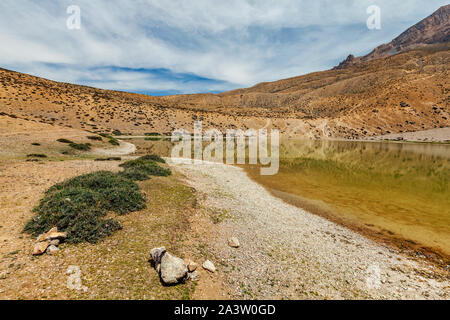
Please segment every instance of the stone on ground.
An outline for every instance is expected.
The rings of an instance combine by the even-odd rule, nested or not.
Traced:
[[[176,284],[184,281],[187,277],[188,273],[188,269],[186,265],[183,260],[179,258],[174,256],[167,252],[165,252],[161,258],[160,269],[160,275],[163,282],[170,285]]]
[[[215,266],[214,265],[210,260],[206,260],[203,264],[202,267],[206,270],[214,273],[216,270]]]

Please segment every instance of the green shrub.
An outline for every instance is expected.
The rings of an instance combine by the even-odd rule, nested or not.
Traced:
[[[166,161],[164,159],[157,155],[153,154],[148,154],[150,155],[146,155],[139,158],[140,159],[144,160],[148,160],[162,163],[166,163]]]
[[[47,158],[47,155],[43,154],[28,154],[27,157],[32,158]]]
[[[38,214],[26,224],[24,230],[36,236],[55,226],[60,230],[68,233],[67,241],[75,243],[86,241],[94,243],[121,228],[120,223],[113,219],[104,219],[108,211],[124,214],[142,209],[146,206],[144,198],[135,182],[121,175],[106,171],[97,172],[76,177],[57,184],[47,190],[44,197],[33,211]]]
[[[117,129],[113,131],[112,134],[115,135],[122,135],[121,131]]]
[[[143,140],[150,141],[159,141],[163,138],[159,137],[148,137]]]
[[[87,136],[87,137],[89,140],[102,141],[102,137],[98,136]]]
[[[69,146],[74,149],[77,150],[83,151],[87,151],[91,149],[91,144],[89,143],[80,144],[78,143],[70,143]]]
[[[122,167],[126,169],[124,170],[129,170],[131,169],[138,170],[146,174],[156,176],[167,176],[171,175],[171,173],[170,169],[167,169],[159,166],[156,162],[139,158],[140,159],[132,160],[128,161],[120,165]]]
[[[57,140],[59,142],[69,144],[73,143],[73,141],[63,138],[61,138]]]
[[[112,137],[108,137],[108,142],[113,145],[115,146],[119,146],[120,144],[118,140]]]
[[[128,168],[130,169],[126,169],[118,173],[120,176],[136,181],[145,181],[150,179],[149,175],[142,171],[138,169]]]
[[[97,158],[93,161],[121,161],[121,157],[109,157],[107,158]]]

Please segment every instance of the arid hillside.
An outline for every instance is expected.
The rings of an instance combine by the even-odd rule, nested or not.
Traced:
[[[262,83],[247,89],[240,89],[218,94],[204,94],[157,97],[97,89],[83,86],[61,83],[11,71],[0,69],[0,115],[7,115],[28,120],[96,132],[112,132],[119,129],[122,133],[141,134],[149,132],[168,133],[181,128],[192,130],[194,120],[202,120],[205,128],[213,127],[223,131],[235,128],[277,128],[286,136],[291,137],[359,139],[367,137],[439,128],[450,127],[449,89],[450,46],[448,35],[450,6],[446,6],[406,31],[390,43],[377,48],[368,56],[357,58],[358,63],[352,63],[334,69],[268,83]],[[383,51],[386,46],[397,49]]]

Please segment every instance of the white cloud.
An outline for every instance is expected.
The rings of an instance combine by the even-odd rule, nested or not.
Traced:
[[[178,0],[144,0],[126,1],[100,0],[96,1],[80,0],[75,3],[81,7],[82,23],[81,30],[70,30],[66,29],[67,7],[73,1],[29,0],[1,0],[0,5],[0,66],[18,68],[22,71],[59,80],[79,82],[83,79],[95,80],[104,87],[115,89],[140,90],[144,87],[153,90],[202,90],[197,85],[190,87],[176,80],[142,78],[141,74],[130,72],[106,72],[99,77],[92,73],[91,68],[102,66],[116,66],[132,68],[165,68],[177,73],[189,73],[226,82],[220,85],[211,82],[203,91],[229,89],[230,85],[249,86],[261,81],[268,81],[328,68],[349,53],[362,54],[383,42],[389,41],[409,26],[430,14],[446,2],[439,0],[411,0],[407,1],[375,0],[319,1],[289,0],[198,0],[194,1]],[[366,8],[374,3],[382,9],[382,31],[368,31],[364,24],[367,18]],[[59,69],[49,68],[40,62],[65,63],[72,67]]]

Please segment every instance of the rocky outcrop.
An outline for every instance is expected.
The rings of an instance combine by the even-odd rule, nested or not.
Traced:
[[[380,45],[367,55],[355,58],[353,55],[350,55],[336,67],[335,66],[334,70],[347,68],[361,62],[369,61],[375,59],[386,57],[406,51],[425,47],[430,45],[448,42],[450,41],[450,5],[447,5],[440,8],[431,15],[405,31],[389,43]]]
[[[38,236],[35,244],[34,245],[32,254],[38,256],[36,255],[41,255],[45,253],[52,255],[57,254],[59,250],[58,245],[67,238],[67,233],[63,232],[59,232],[56,226],[47,232]]]

